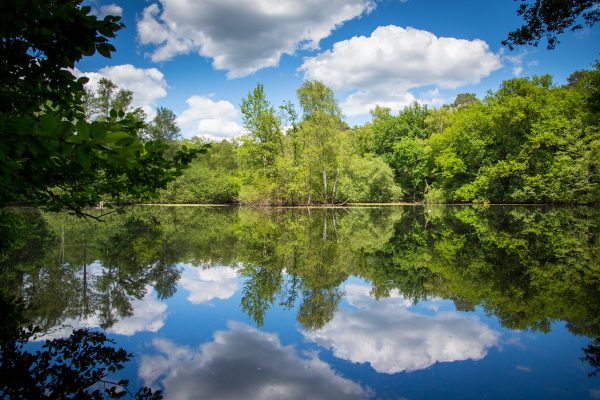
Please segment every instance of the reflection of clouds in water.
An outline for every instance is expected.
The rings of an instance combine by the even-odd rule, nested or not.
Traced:
[[[203,344],[198,350],[177,345],[167,340],[155,339],[152,343],[160,355],[140,357],[139,376],[144,380],[146,385],[155,385],[159,379],[163,379],[166,399],[285,399],[289,398],[298,399],[354,399],[368,397],[370,393],[355,382],[336,375],[329,365],[320,360],[315,354],[302,359],[291,346],[283,346],[276,334],[264,333],[241,323],[229,322],[229,330],[214,332],[214,341]]]
[[[154,297],[154,289],[147,287],[146,293],[142,299],[135,299],[131,302],[132,310],[132,316],[118,321],[106,331],[113,333],[127,336],[131,336],[139,332],[156,332],[163,327],[167,314],[167,305]],[[80,319],[68,318],[58,327],[53,329],[41,336],[35,338],[36,341],[64,338],[70,335],[74,330],[83,328],[90,329],[100,327],[100,319],[97,313],[85,319]]]
[[[378,301],[369,296],[369,287],[359,285],[346,285],[346,300],[358,310],[353,311],[339,310],[329,324],[319,330],[304,332],[306,338],[332,350],[336,357],[360,363],[368,362],[377,372],[394,373],[405,371],[413,371],[426,368],[437,362],[447,362],[471,359],[480,361],[487,353],[488,348],[497,344],[500,335],[474,318],[470,318],[455,312],[441,312],[434,316],[415,314],[408,309],[410,303],[397,294],[385,299]]]
[[[184,265],[184,269],[181,277],[179,283],[182,287],[189,291],[189,296],[186,298],[193,304],[199,304],[207,302],[214,299],[229,299],[240,288],[237,279],[237,271],[233,268],[224,266],[205,269]]]
[[[153,290],[149,290],[142,300],[134,300],[132,303],[133,312],[132,316],[119,321],[112,326],[108,331],[117,334],[129,336],[136,334],[138,332],[156,332],[164,326],[167,312],[167,305],[153,297]]]
[[[83,320],[79,319],[68,318],[62,323],[58,326],[50,329],[43,334],[34,336],[30,341],[41,341],[65,338],[69,336],[74,330],[79,329],[91,329],[99,327],[99,319],[95,316],[91,317]]]

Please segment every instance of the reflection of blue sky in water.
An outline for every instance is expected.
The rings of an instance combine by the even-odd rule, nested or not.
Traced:
[[[154,339],[151,344],[159,354],[150,356],[146,355],[140,358],[139,375],[147,385],[155,386],[160,380],[165,389],[166,399],[306,399],[355,399],[369,397],[369,391],[353,381],[341,377],[327,364],[320,360],[316,354],[301,355],[291,346],[283,346],[277,334],[261,332],[244,324],[233,322],[229,322],[227,331],[218,331],[214,333],[213,340],[196,348],[178,345],[169,340],[161,339]]]
[[[489,328],[476,317],[472,317],[452,311],[437,312],[433,315],[421,315],[409,309],[411,302],[396,294],[378,301],[369,295],[370,288],[364,285],[348,284],[345,288],[347,302],[355,308],[354,310],[341,309],[337,311],[333,319],[321,329],[302,333],[307,339],[327,348],[331,348],[336,357],[359,363],[369,363],[377,372],[394,373],[405,371],[413,371],[426,368],[437,362],[450,362],[470,359],[479,360],[486,356],[488,349],[498,343],[500,333]]]

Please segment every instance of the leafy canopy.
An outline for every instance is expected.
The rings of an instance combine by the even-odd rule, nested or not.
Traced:
[[[184,147],[169,159],[164,156],[168,146],[160,141],[140,142],[139,135],[145,124],[134,114],[119,110],[103,110],[103,119],[92,122],[86,121],[83,103],[85,78],[76,78],[71,72],[80,58],[97,53],[109,58],[115,48],[108,42],[123,25],[116,16],[108,16],[101,20],[90,14],[90,7],[81,7],[81,0],[16,0],[0,4],[0,30],[2,34],[0,45],[0,160],[0,206],[15,203],[25,203],[56,210],[66,208],[80,215],[84,207],[93,205],[102,200],[123,201],[144,200],[156,196],[156,190],[164,187],[179,174],[201,149],[190,150]]]
[[[554,49],[559,42],[558,36],[568,29],[572,31],[582,29],[583,25],[591,26],[600,20],[600,0],[520,0],[521,4],[517,13],[524,18],[525,24],[519,28],[509,33],[507,39],[501,43],[512,50],[515,46],[524,45],[530,45],[537,46],[543,37],[547,40],[547,49]]]

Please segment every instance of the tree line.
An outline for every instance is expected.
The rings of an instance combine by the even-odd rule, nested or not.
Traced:
[[[234,203],[272,205],[342,204],[350,202],[388,202],[401,201],[439,203],[473,202],[512,203],[597,203],[600,198],[600,62],[593,69],[576,71],[570,75],[565,85],[555,85],[549,75],[512,79],[503,82],[498,90],[481,99],[470,93],[460,93],[452,104],[432,108],[415,102],[394,115],[389,108],[377,107],[371,111],[372,120],[361,126],[349,127],[344,121],[333,91],[319,81],[306,81],[297,90],[299,113],[290,101],[277,108],[268,101],[263,85],[258,84],[242,101],[240,107],[246,134],[238,138],[211,143],[208,151],[197,158],[181,176],[160,193],[159,203]],[[172,146],[206,146],[207,140],[197,138],[172,142]]]

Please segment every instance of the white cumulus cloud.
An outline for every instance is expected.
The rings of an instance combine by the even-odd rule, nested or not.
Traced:
[[[339,310],[328,324],[320,330],[303,332],[307,339],[327,348],[331,348],[336,357],[358,363],[368,363],[377,371],[383,373],[394,373],[424,369],[438,362],[448,362],[464,360],[480,360],[487,354],[487,350],[498,343],[500,334],[483,324],[477,318],[470,318],[456,312],[440,312],[435,315],[420,315],[408,310],[410,303],[397,294],[387,299],[377,301],[370,296],[368,287],[360,285],[346,285],[346,299],[357,310]]]
[[[85,76],[89,78],[89,82],[85,85],[92,88],[97,87],[99,80],[104,77],[116,84],[119,88],[129,90],[133,92],[133,107],[141,107],[149,117],[155,116],[156,101],[167,95],[167,84],[162,72],[155,68],[138,68],[130,64],[106,67],[94,72],[82,72],[78,70],[74,71],[77,76]]]
[[[181,128],[184,137],[203,136],[216,140],[231,138],[239,135],[243,132],[243,128],[238,122],[240,117],[237,109],[232,103],[222,100],[214,100],[209,97],[196,95],[191,97],[186,101],[188,108],[178,115],[177,122]]]
[[[432,86],[443,89],[455,89],[463,85],[476,84],[484,77],[501,67],[500,55],[491,52],[487,43],[481,40],[468,40],[437,36],[427,31],[390,25],[378,27],[369,37],[359,36],[335,43],[332,49],[305,59],[299,70],[304,72],[306,78],[319,80],[336,90],[349,90],[353,91],[342,104],[342,110],[348,115],[364,115],[377,104],[390,107],[395,111],[417,99],[409,90],[418,88]]]
[[[160,4],[154,3],[145,8],[137,25],[138,37],[141,44],[154,46],[151,56],[153,61],[164,61],[180,54],[195,52],[212,59],[214,68],[227,71],[228,78],[234,78],[249,75],[262,68],[277,66],[283,53],[291,55],[301,48],[318,48],[320,40],[329,36],[334,29],[345,22],[370,12],[375,6],[374,0],[208,0],[200,2],[193,0],[160,0]]]
[[[189,291],[188,300],[193,304],[198,304],[205,303],[214,299],[227,299],[234,295],[239,288],[237,273],[235,269],[223,266],[204,269],[191,266],[185,266],[178,284]]]
[[[99,17],[103,18],[108,15],[118,16],[122,16],[123,12],[123,8],[119,6],[113,3],[113,4],[104,5],[100,7]]]
[[[116,16],[122,16],[124,10],[120,6],[114,3],[109,4],[99,5],[97,1],[90,2],[91,11],[90,14],[94,15],[101,19],[109,15]]]
[[[328,364],[320,360],[316,354],[301,357],[292,346],[283,346],[276,334],[264,333],[241,323],[230,322],[227,331],[216,331],[213,340],[195,349],[178,345],[165,339],[156,339],[151,343],[159,355],[141,356],[138,373],[147,386],[155,386],[160,380],[165,390],[165,399],[211,399],[356,399],[368,398],[371,393],[356,383],[337,375]]]

